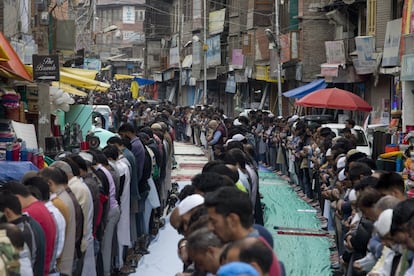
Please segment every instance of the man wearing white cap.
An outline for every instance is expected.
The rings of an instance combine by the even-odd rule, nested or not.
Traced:
[[[181,227],[184,234],[186,236],[188,228],[188,224],[190,220],[191,216],[199,207],[203,206],[204,202],[204,197],[198,194],[194,194],[189,196],[182,200],[176,208],[178,209],[178,215],[179,215],[181,219],[181,223],[180,227]]]
[[[397,249],[396,244],[393,243],[391,238],[390,231],[392,222],[393,210],[391,209],[387,209],[382,212],[379,216],[377,220],[374,224],[375,231],[377,232],[381,239],[381,241],[384,245],[382,252],[381,258],[377,262],[373,268],[371,269],[370,274],[377,275],[395,275],[392,273],[394,257],[398,255],[400,257],[400,253],[392,249]]]

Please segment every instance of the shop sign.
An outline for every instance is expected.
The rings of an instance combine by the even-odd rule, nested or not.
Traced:
[[[404,81],[414,81],[414,54],[409,54],[411,55],[404,55],[402,58],[401,76],[401,80]]]
[[[33,55],[32,57],[33,71],[33,77],[34,81],[60,81],[59,60],[58,55],[45,55],[47,56],[39,55]]]

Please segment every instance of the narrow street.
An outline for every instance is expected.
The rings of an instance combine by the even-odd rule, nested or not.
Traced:
[[[167,217],[165,227],[160,230],[158,235],[148,248],[150,254],[143,256],[134,274],[131,275],[145,275],[170,276],[182,271],[182,263],[177,254],[177,246],[178,242],[182,237],[177,232],[169,223],[169,217]],[[177,168],[172,171],[171,181],[179,184],[180,189],[185,186],[191,183],[191,178],[198,173],[200,173],[203,166],[208,160],[201,148],[191,144],[182,143],[178,142],[174,142],[175,157],[177,164]]]
[[[282,234],[278,234],[274,226],[296,229],[320,229],[320,222],[317,217],[315,209],[298,197],[287,181],[261,167],[259,173],[260,181],[260,191],[263,196],[262,201],[265,205],[265,227],[272,233],[274,240],[274,249],[280,260],[284,263],[286,270],[286,275],[316,275],[325,276],[332,275],[329,249],[330,243],[328,237],[308,235],[302,236],[294,235],[295,231],[286,231]],[[177,255],[177,244],[181,237],[171,226],[167,218],[165,227],[161,229],[157,237],[149,246],[150,254],[144,256],[141,260],[134,275],[150,275],[169,276],[182,271],[182,264]],[[194,145],[181,143],[175,143],[175,157],[178,164],[172,175],[172,181],[176,181],[181,188],[190,183],[190,179],[196,174],[200,172],[207,159],[202,150]]]

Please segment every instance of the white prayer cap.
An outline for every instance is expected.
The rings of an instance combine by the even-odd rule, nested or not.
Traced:
[[[204,197],[198,194],[195,194],[188,196],[179,203],[178,208],[179,215],[181,216],[187,213],[191,210],[203,204],[204,204]]]
[[[374,224],[375,229],[381,237],[382,237],[389,233],[391,228],[393,214],[393,210],[391,209],[385,209],[380,215],[377,220]]]

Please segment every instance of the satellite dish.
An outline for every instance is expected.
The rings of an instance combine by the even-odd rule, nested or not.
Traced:
[[[354,3],[356,1],[354,0],[343,0],[344,3],[349,5]]]

